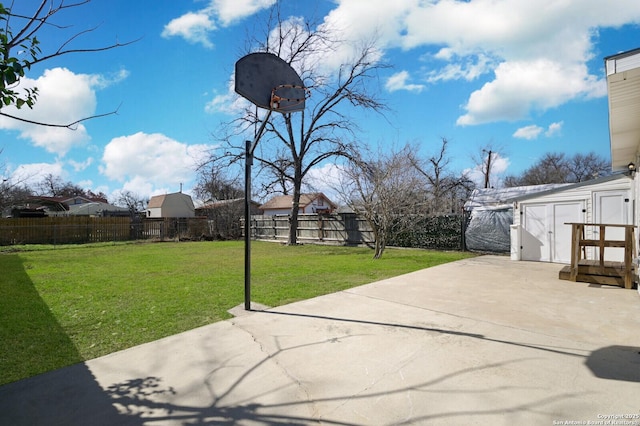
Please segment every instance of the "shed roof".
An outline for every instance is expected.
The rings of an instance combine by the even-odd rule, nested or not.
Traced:
[[[152,196],[147,205],[147,209],[156,208],[161,208],[166,201],[172,198],[179,198],[184,200],[190,202],[192,208],[193,206],[193,202],[192,197],[187,194],[180,192],[165,194],[160,195]]]
[[[524,195],[511,199],[512,202],[525,200],[531,198],[548,195],[565,191],[568,191],[587,186],[595,185],[624,178],[631,179],[630,175],[623,173],[617,173],[612,175],[611,175],[589,180],[571,184],[567,184],[564,186],[534,193]]]
[[[496,206],[509,203],[514,199],[525,196],[551,190],[571,185],[570,184],[549,184],[535,185],[501,188],[487,188],[475,189],[472,193],[469,199],[463,207],[468,210],[480,207],[492,206]]]

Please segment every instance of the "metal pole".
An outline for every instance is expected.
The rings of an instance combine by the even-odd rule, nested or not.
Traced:
[[[244,284],[244,302],[245,310],[251,310],[251,275],[251,249],[250,245],[251,241],[250,234],[250,220],[251,214],[250,210],[251,188],[251,169],[253,157],[251,150],[251,141],[247,140],[246,145],[245,170],[245,206],[244,229],[244,235],[245,249],[244,253],[245,257]]]
[[[245,206],[244,229],[245,257],[244,284],[244,306],[247,311],[251,310],[251,243],[250,232],[251,228],[250,224],[251,210],[250,212],[251,194],[251,168],[253,161],[253,153],[264,131],[266,124],[270,117],[272,111],[269,110],[261,125],[260,129],[255,136],[253,142],[246,140],[245,165]]]

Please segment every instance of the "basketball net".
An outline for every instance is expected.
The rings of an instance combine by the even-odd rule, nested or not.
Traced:
[[[308,98],[310,97],[310,90],[304,86],[287,84],[289,85],[279,85],[273,88],[271,94],[271,109],[280,112],[286,112],[286,110],[302,103]],[[302,96],[291,97],[291,94],[298,94]],[[288,94],[288,97],[283,95]]]

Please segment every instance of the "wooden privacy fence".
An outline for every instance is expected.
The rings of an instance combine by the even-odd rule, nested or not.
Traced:
[[[354,214],[324,215],[317,214],[300,214],[298,218],[298,232],[297,237],[300,242],[318,242],[330,244],[347,245],[372,244],[374,240],[373,233],[364,219]],[[257,239],[287,241],[288,237],[290,224],[288,215],[274,215],[272,216],[251,216],[251,227],[252,237]]]
[[[209,224],[206,218],[168,218],[133,220],[127,217],[99,217],[78,216],[72,217],[15,218],[5,219],[0,219],[0,245],[31,244],[72,244],[149,239],[156,239],[160,240],[181,238],[186,239],[200,239],[209,235]]]
[[[0,219],[0,245],[33,244],[74,244],[147,239],[158,240],[177,239],[198,240],[216,237],[218,228],[214,220],[209,220],[205,217],[185,218],[140,218],[74,216],[70,217],[17,218]],[[299,216],[298,238],[300,242],[342,245],[370,245],[374,243],[374,235],[367,222],[362,216],[354,214],[304,214]],[[413,220],[413,229],[393,234],[387,244],[395,246],[452,250],[464,250],[462,217],[443,217],[417,217]],[[252,238],[287,242],[289,227],[289,218],[286,214],[276,216],[251,216]]]
[[[76,217],[15,218],[0,220],[0,245],[27,244],[59,244],[130,240],[130,218],[96,218],[79,216]]]
[[[301,214],[298,218],[298,232],[297,237],[300,242],[312,242],[325,244],[348,245],[370,245],[375,242],[373,232],[363,216],[351,213],[344,214]],[[466,223],[464,217],[460,215],[453,215],[432,217],[417,215],[411,221],[413,225],[410,230],[404,227],[401,232],[392,233],[388,241],[388,245],[392,246],[452,250],[464,250],[464,227]],[[252,238],[287,242],[290,224],[288,215],[276,215],[274,216],[251,216],[251,226]]]

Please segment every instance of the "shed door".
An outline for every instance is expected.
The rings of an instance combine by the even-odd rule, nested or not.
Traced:
[[[571,225],[566,225],[566,223],[584,222],[584,218],[585,214],[583,201],[575,201],[577,202],[552,204],[553,212],[553,228],[552,232],[553,242],[552,262],[571,264],[571,249],[572,229]]]
[[[584,200],[553,203],[523,205],[522,210],[523,214],[521,236],[521,258],[525,260],[564,263],[570,263],[571,247],[571,226],[564,223],[573,222],[584,222]]]
[[[602,191],[594,193],[594,223],[607,224],[630,224],[629,220],[632,215],[630,211],[631,207],[630,196],[629,191],[620,190],[616,191]],[[610,261],[624,261],[624,248],[607,248],[605,251],[605,260]],[[624,240],[625,235],[623,228],[607,228],[605,238],[608,240]],[[599,229],[594,227],[594,238],[599,239]],[[599,256],[597,248],[595,255],[597,260]]]
[[[521,241],[521,259],[535,261],[548,261],[549,257],[549,246],[547,226],[547,204],[531,204],[522,206],[523,218],[522,217]]]

